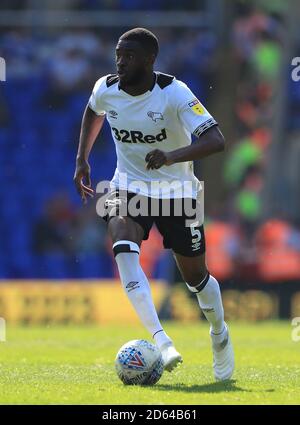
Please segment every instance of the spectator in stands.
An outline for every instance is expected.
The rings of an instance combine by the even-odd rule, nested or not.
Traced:
[[[33,236],[33,241],[34,251],[37,253],[57,253],[70,252],[72,249],[72,230],[75,217],[73,208],[70,203],[68,196],[65,194],[57,194],[47,202],[44,215],[35,225]]]
[[[261,196],[263,184],[263,177],[259,165],[255,165],[248,168],[240,183],[240,187],[235,196],[235,205],[237,213],[245,234],[248,238],[250,240],[261,216],[262,208],[262,201]]]
[[[49,89],[46,97],[45,102],[55,107],[63,107],[69,96],[73,94],[90,88],[91,81],[95,79],[95,68],[96,58],[102,55],[102,46],[100,40],[92,32],[84,30],[79,30],[67,33],[58,39],[54,52],[47,65],[47,72],[49,84]]]
[[[90,203],[84,210],[79,210],[77,214],[76,220],[74,221],[72,233],[72,249],[77,253],[100,253],[106,250],[106,226],[104,222],[98,216],[95,212],[96,211],[96,207],[94,203]]]
[[[55,98],[63,98],[68,95],[85,88],[91,77],[92,73],[90,64],[82,54],[81,50],[74,46],[58,54],[50,60],[48,72],[50,83],[50,89],[51,99],[48,98],[49,103],[52,104],[55,102]]]
[[[7,71],[7,75],[9,75],[10,79],[16,78],[35,77],[41,67],[37,57],[38,43],[36,39],[30,35],[30,33],[25,29],[15,28],[1,35],[0,48],[2,54],[6,61]]]
[[[257,249],[259,271],[261,280],[268,282],[283,282],[289,280],[300,280],[300,232],[294,226],[284,219],[276,218],[267,221],[260,226],[257,231],[255,237],[255,241]]]
[[[258,34],[258,39],[256,42],[254,51],[252,57],[252,63],[259,77],[267,81],[273,80],[277,78],[280,70],[281,58],[281,53],[282,49],[280,45],[277,40],[266,31]]]
[[[218,276],[218,281],[219,279],[225,284],[235,276],[236,266],[240,253],[241,243],[241,237],[238,226],[231,222],[220,214],[221,210],[220,210],[215,214],[210,217],[206,224],[206,240],[207,260],[208,268],[212,274]]]

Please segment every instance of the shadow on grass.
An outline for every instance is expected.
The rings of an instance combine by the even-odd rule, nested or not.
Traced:
[[[216,382],[207,384],[199,385],[192,385],[180,384],[170,385],[162,384],[155,387],[159,390],[168,391],[194,393],[208,393],[231,392],[253,392],[252,390],[242,388],[236,385],[236,380],[229,380],[225,382]],[[274,389],[268,389],[266,390],[257,390],[260,392],[274,392]],[[256,389],[254,392],[257,392]]]

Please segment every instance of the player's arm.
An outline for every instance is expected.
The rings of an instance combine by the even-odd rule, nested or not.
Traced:
[[[76,167],[74,177],[74,182],[77,190],[83,202],[87,203],[87,196],[93,197],[94,190],[91,187],[90,170],[90,166],[88,162],[89,155],[96,139],[103,125],[105,119],[105,115],[98,115],[87,105],[84,112],[81,125],[79,144],[76,160]]]
[[[207,130],[191,145],[168,152],[156,149],[150,152],[146,155],[145,160],[147,163],[147,169],[157,169],[164,165],[168,166],[180,162],[199,160],[215,153],[223,151],[225,147],[225,139],[218,126],[216,125]]]

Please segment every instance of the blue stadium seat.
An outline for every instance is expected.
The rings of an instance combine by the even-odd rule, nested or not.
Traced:
[[[15,279],[24,279],[37,277],[35,275],[34,258],[32,254],[27,250],[23,250],[19,248],[21,247],[16,247],[12,252],[8,259],[8,269],[9,277]]]
[[[0,253],[0,279],[3,279],[8,278],[9,273],[8,269],[7,260],[6,262],[7,253],[3,250],[1,250]]]
[[[76,256],[77,271],[78,270],[77,274],[79,278],[107,278],[112,277],[113,273],[112,262],[111,257],[107,253],[91,254],[86,253],[82,253]]]
[[[37,256],[37,266],[38,274],[40,278],[49,279],[62,279],[68,277],[67,270],[67,258],[65,254],[59,253],[50,253]]]

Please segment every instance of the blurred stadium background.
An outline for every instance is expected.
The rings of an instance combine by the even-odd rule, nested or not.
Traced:
[[[0,81],[0,197],[0,316],[12,323],[103,323],[136,320],[119,284],[104,223],[95,215],[95,202],[83,207],[72,183],[81,117],[95,81],[101,76],[114,71],[114,48],[119,36],[130,27],[144,26],[156,33],[160,41],[160,53],[155,69],[171,74],[186,82],[219,122],[227,142],[226,153],[195,164],[196,175],[205,182],[205,206],[208,266],[221,283],[227,319],[257,320],[300,316],[300,83],[291,79],[291,59],[300,55],[300,40],[298,26],[300,11],[297,1],[240,0],[62,0],[58,1],[2,0],[0,6],[0,56],[6,60],[6,81]],[[153,285],[154,296],[163,319],[194,320],[200,312],[183,285],[170,252],[163,250],[160,235],[154,229],[149,240],[142,246],[142,264]],[[93,184],[112,177],[116,161],[114,147],[107,124],[95,145],[90,159]]]

